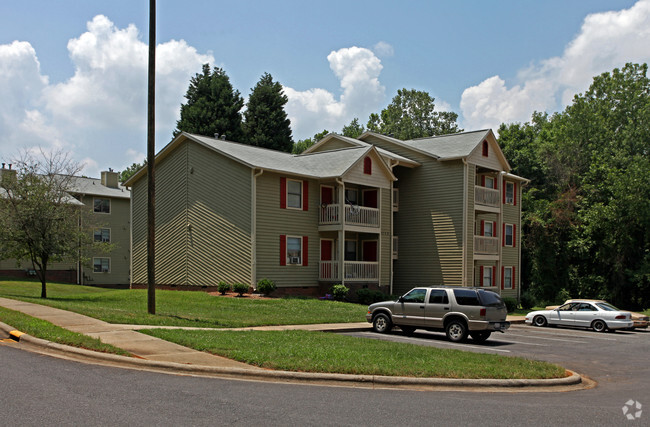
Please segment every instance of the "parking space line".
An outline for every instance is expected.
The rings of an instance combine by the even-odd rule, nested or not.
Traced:
[[[617,341],[617,339],[615,338],[602,337],[593,335],[576,334],[568,333],[563,333],[559,330],[552,332],[547,332],[534,330],[530,332],[534,334],[553,335],[559,335],[569,337],[576,337],[583,338],[596,339],[610,341]]]
[[[495,341],[511,344],[518,344],[534,346],[542,346],[546,347],[550,345],[548,344],[532,343],[519,341],[507,340],[503,339],[499,339]],[[508,336],[512,336],[514,335],[510,335]]]
[[[586,341],[582,341],[566,339],[559,338],[539,337],[533,337],[536,339],[548,340],[566,342],[570,342],[578,344],[583,344],[587,343]],[[530,338],[532,337],[529,335],[524,335],[508,334],[508,336],[512,336]]]

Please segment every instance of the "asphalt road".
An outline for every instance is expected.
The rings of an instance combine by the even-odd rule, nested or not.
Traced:
[[[650,333],[596,334],[584,331],[514,327],[505,334],[496,336],[484,345],[450,345],[441,334],[418,333],[410,339],[397,333],[380,337],[423,344],[529,357],[557,362],[594,378],[599,382],[598,387],[588,390],[558,393],[429,392],[357,389],[227,380],[169,375],[92,365],[58,359],[21,350],[21,343],[0,342],[0,365],[3,371],[0,386],[0,407],[2,411],[2,425],[37,425],[72,424],[95,425],[319,425],[456,425],[504,426],[564,424],[583,425],[647,425],[650,418],[648,354]],[[628,421],[622,413],[622,407],[629,398],[647,405],[640,419]],[[369,332],[358,335],[376,338],[377,334]]]

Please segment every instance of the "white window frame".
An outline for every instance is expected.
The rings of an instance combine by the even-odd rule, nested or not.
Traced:
[[[93,273],[101,274],[106,273],[110,273],[111,271],[111,258],[109,257],[94,257],[93,260]],[[103,262],[101,261],[100,262],[99,266],[101,271],[97,271],[96,268],[97,267],[96,260],[102,260],[107,260],[108,266],[107,270],[103,270]]]
[[[492,287],[494,286],[493,281],[494,283],[493,272],[493,267],[491,266],[483,266],[483,287]]]
[[[392,204],[392,208],[394,212],[400,211],[399,210],[399,188],[393,188],[392,191],[392,198],[393,196]]]
[[[512,224],[507,224],[506,222],[505,226],[504,235],[504,246],[507,247],[513,247],[514,243],[514,234],[513,236],[514,229],[514,225]],[[510,239],[510,244],[508,244],[508,236]],[[508,230],[510,230],[510,233],[508,233]]]
[[[355,239],[345,239],[344,248],[343,260],[346,261],[357,261],[359,258],[358,241]],[[355,249],[354,256],[355,254],[354,260],[347,260],[345,256],[346,256],[347,252],[347,243],[349,242],[353,242],[354,244]]]
[[[483,236],[486,237],[494,237],[494,222],[492,221],[484,221],[483,224]],[[489,227],[489,233],[488,230],[488,225]]]
[[[513,205],[514,203],[514,199],[515,195],[514,193],[515,189],[515,185],[514,182],[509,181],[505,181],[505,203]],[[510,195],[508,194],[509,192],[509,186],[510,188]]]
[[[399,241],[398,236],[393,236],[392,239],[392,245],[393,243],[392,252],[392,258],[393,260],[398,259],[398,247]]]
[[[110,214],[111,212],[111,200],[110,198],[102,197],[94,197],[93,200],[93,212],[97,214]],[[108,202],[108,212],[104,212],[96,210],[96,201],[98,201],[99,200],[107,200]]]
[[[509,266],[511,267],[504,267],[504,289],[513,289],[513,267]]]
[[[485,175],[485,188],[495,189],[496,180],[494,177]],[[488,186],[488,182],[490,182],[492,186]]]
[[[287,201],[286,205],[287,209],[303,210],[303,180],[298,180],[287,178],[286,183]],[[299,202],[300,200],[299,206],[291,206],[291,196],[296,194],[290,192],[291,183],[298,183],[299,187]]]
[[[111,241],[111,236],[112,232],[111,228],[96,228],[94,229],[93,240],[95,242],[106,243],[110,243]],[[101,233],[105,230],[109,231],[108,232],[108,239],[106,240],[103,239],[103,233]],[[97,240],[97,234],[98,230],[100,234],[99,233],[100,240]]]
[[[303,236],[294,236],[286,235],[286,265],[298,266],[302,266],[303,256],[303,252],[302,248],[303,244]],[[290,258],[294,258],[289,254],[290,249],[290,245],[289,243],[291,239],[297,239],[299,244],[299,248],[298,263],[292,263]]]

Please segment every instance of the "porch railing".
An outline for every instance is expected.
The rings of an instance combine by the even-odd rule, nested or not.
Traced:
[[[497,255],[499,246],[499,238],[495,237],[474,236],[474,253],[478,254]]]
[[[345,204],[345,218],[346,224],[371,227],[379,227],[379,209],[355,205],[349,205]],[[330,204],[321,207],[320,214],[319,224],[323,225],[340,224],[339,211],[339,205],[335,204]]]
[[[500,194],[499,190],[484,187],[480,186],[475,186],[475,203],[481,205],[492,207],[500,207]]]
[[[345,281],[375,281],[379,280],[379,262],[350,261],[344,261],[344,275]],[[339,261],[320,261],[319,266],[319,280],[341,280],[341,277],[339,273]]]

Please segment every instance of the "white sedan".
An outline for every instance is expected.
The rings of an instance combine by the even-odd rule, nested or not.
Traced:
[[[577,327],[590,328],[598,332],[603,332],[607,330],[623,329],[632,327],[631,313],[619,310],[607,302],[596,302],[590,301],[572,300],[572,301],[552,310],[543,310],[530,312],[526,316],[526,323],[541,327],[549,325],[556,325]]]

